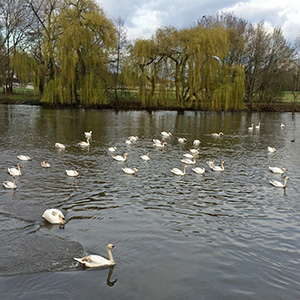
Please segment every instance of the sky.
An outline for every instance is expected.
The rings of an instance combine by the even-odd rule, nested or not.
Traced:
[[[287,41],[293,42],[300,31],[300,0],[248,0],[246,1],[226,0],[138,0],[95,0],[104,11],[107,17],[114,20],[120,17],[124,20],[127,31],[127,40],[133,40],[137,38],[151,38],[158,28],[162,28],[166,26],[173,26],[179,29],[191,27],[196,25],[198,19],[205,15],[214,15],[221,12],[229,12],[254,24],[264,20],[266,28],[280,27]]]

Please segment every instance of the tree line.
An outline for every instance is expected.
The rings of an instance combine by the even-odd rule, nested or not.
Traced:
[[[205,16],[198,19],[196,25],[181,29],[170,26],[158,29],[150,39],[137,39],[128,43],[123,19],[110,20],[94,0],[0,0],[0,81],[5,94],[13,93],[13,84],[18,81],[24,84],[31,83],[39,93],[42,101],[51,105],[72,105],[90,107],[111,105],[115,106],[133,104],[141,108],[167,108],[209,110],[241,110],[248,104],[259,103],[271,104],[279,100],[283,90],[291,90],[297,95],[299,88],[299,59],[297,55],[297,47],[291,45],[286,41],[280,28],[267,29],[263,22],[255,25],[230,13]]]

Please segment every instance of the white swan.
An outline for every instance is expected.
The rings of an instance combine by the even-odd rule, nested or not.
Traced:
[[[19,162],[17,165],[17,168],[8,168],[8,173],[12,176],[18,176],[22,175],[21,172],[21,168],[20,170],[21,165]]]
[[[260,129],[261,125],[261,122],[259,122],[258,125],[255,126],[256,129]]]
[[[73,177],[78,176],[79,178],[79,173],[75,170],[66,170],[66,174],[69,176]]]
[[[89,143],[90,138],[87,138],[87,142],[82,141],[77,144],[82,147],[86,147],[90,145],[90,141]]]
[[[206,161],[206,164],[212,169],[215,165],[214,161]]]
[[[274,167],[270,167],[269,165],[269,170],[274,173],[281,174],[285,173],[284,172],[284,171],[288,171],[288,169],[284,168]]]
[[[178,142],[180,143],[184,143],[188,140],[185,138],[178,138]]]
[[[15,182],[15,178],[13,175],[13,182],[9,181],[4,181],[3,184],[4,187],[10,189],[16,189],[17,187]]]
[[[218,172],[223,171],[225,170],[224,165],[225,162],[223,161],[222,160],[221,167],[220,166],[216,166],[214,162],[212,161],[208,161],[206,162],[211,169],[215,171],[220,171]]]
[[[41,164],[42,167],[46,168],[50,168],[50,163],[46,161],[42,161]]]
[[[115,152],[117,149],[117,147],[110,147],[107,149],[111,152]]]
[[[132,141],[137,141],[138,140],[138,136],[130,136],[128,139]]]
[[[131,175],[135,174],[138,170],[135,168],[132,169],[130,168],[125,167],[127,168],[122,168],[123,172],[126,174]]]
[[[106,248],[107,248],[107,252],[109,257],[109,260],[101,256],[97,255],[89,255],[82,258],[74,258],[74,260],[75,260],[82,264],[86,267],[91,267],[89,268],[96,267],[101,267],[115,265],[115,263],[112,255],[111,250],[115,248],[113,244],[108,244]]]
[[[151,160],[150,159],[149,153],[145,154],[147,155],[143,155],[141,156],[142,160],[147,161]]]
[[[115,161],[125,162],[127,159],[128,153],[125,153],[124,156],[119,155],[113,156],[113,159],[117,160]]]
[[[284,184],[281,183],[281,182],[274,180],[269,181],[270,183],[271,184],[276,187],[285,188],[286,188],[287,184],[287,180],[289,180],[289,177],[285,177]]]
[[[199,153],[199,148],[197,149],[191,149],[189,150],[193,155],[194,153],[194,155]]]
[[[175,175],[184,176],[186,174],[186,170],[188,167],[189,166],[185,165],[183,171],[177,168],[175,168],[171,169],[171,172]]]
[[[193,157],[193,159],[187,158],[181,159],[181,163],[182,162],[185,164],[190,164],[188,165],[196,164],[196,157]]]
[[[251,131],[254,129],[254,124],[252,123],[250,127],[247,129]]]
[[[193,142],[194,147],[195,146],[199,146],[201,142],[200,141],[199,139],[195,139]]]
[[[153,143],[156,144],[163,144],[161,143],[163,142],[158,139],[153,139]]]
[[[204,174],[205,172],[205,168],[204,168],[197,167],[192,169],[195,173],[200,174]]]
[[[19,158],[17,159],[24,161],[28,161],[32,159],[28,156],[24,155],[20,155],[16,157]]]
[[[154,143],[153,146],[157,148],[164,148],[166,144],[167,146],[167,143],[165,142],[161,143],[160,144],[158,143]]]
[[[86,138],[91,138],[92,136],[92,131],[87,131],[89,132],[84,132]]]
[[[65,223],[65,219],[64,216],[60,210],[52,208],[53,209],[49,209],[45,210],[42,216],[45,219],[50,223],[53,224],[63,224]]]
[[[126,140],[126,144],[128,144],[128,145],[132,143],[132,141],[133,140],[130,139]]]
[[[188,153],[184,153],[183,155],[185,158],[192,159],[196,156],[194,155],[197,155],[197,153],[193,154]]]
[[[219,137],[225,134],[222,132],[218,132],[220,133],[212,133],[211,135],[214,137]]]
[[[269,152],[274,153],[276,152],[276,148],[272,147],[269,147],[267,148]]]
[[[162,134],[161,135],[164,137],[170,137],[173,135],[171,134],[173,133],[164,131],[160,133]]]
[[[283,128],[285,126],[284,123],[281,123],[281,128]]]
[[[65,145],[64,145],[60,143],[55,143],[55,147],[59,149],[65,149]]]

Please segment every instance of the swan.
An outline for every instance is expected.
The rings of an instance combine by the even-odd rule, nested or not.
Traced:
[[[137,141],[138,140],[138,136],[130,136],[128,139],[132,141]]]
[[[285,126],[284,123],[281,123],[281,128],[283,128]]]
[[[141,156],[142,160],[147,161],[151,160],[150,159],[149,153],[145,154],[147,155],[143,155]]]
[[[87,138],[87,142],[82,141],[77,144],[82,147],[86,147],[90,145],[90,141],[89,143],[90,138]]]
[[[65,145],[64,145],[60,143],[55,143],[55,147],[59,149],[65,149]]]
[[[248,130],[253,130],[254,128],[254,124],[252,123],[250,127],[249,126]]]
[[[199,149],[191,149],[189,150],[193,155],[194,153],[194,155],[199,153]]]
[[[171,172],[175,175],[184,176],[186,173],[186,169],[189,167],[186,165],[185,164],[184,169],[183,171],[177,168],[175,168],[171,169]]]
[[[222,160],[221,167],[219,166],[214,166],[216,165],[212,166],[212,170],[217,171],[224,171],[225,170],[224,165],[225,162],[223,161]]]
[[[123,172],[126,174],[131,175],[135,174],[138,170],[135,168],[132,169],[130,168],[125,167],[127,168],[122,168]]]
[[[16,157],[19,158],[17,159],[24,161],[28,161],[32,159],[28,156],[24,155],[20,155]]]
[[[178,138],[178,142],[181,143],[185,143],[187,141],[186,138]]]
[[[193,159],[197,154],[184,153],[183,155],[184,157],[189,159]]]
[[[193,160],[189,158],[181,159],[181,163],[182,162],[186,164],[195,164],[196,162],[196,157],[193,157]]]
[[[21,164],[19,162],[17,165],[17,168],[8,168],[8,173],[12,176],[17,176],[22,175],[21,173],[20,166],[21,168]]]
[[[13,182],[9,181],[4,181],[3,184],[4,187],[10,189],[16,189],[17,187],[15,182],[15,178],[13,175]]]
[[[133,140],[130,139],[126,140],[126,144],[128,144],[128,145],[132,143],[132,141]]]
[[[115,152],[117,149],[117,147],[110,147],[107,149],[111,152]]]
[[[193,142],[194,147],[195,146],[199,146],[201,142],[199,141],[201,140],[195,139]]]
[[[162,142],[158,139],[153,139],[153,143],[156,144],[162,144]]]
[[[261,125],[261,122],[259,122],[258,125],[255,126],[256,129],[260,129]]]
[[[66,174],[69,176],[73,177],[78,176],[79,178],[79,173],[75,170],[66,170]]]
[[[63,224],[65,223],[65,219],[64,216],[60,210],[52,208],[53,209],[49,209],[45,210],[42,216],[45,219],[50,223],[53,224]]]
[[[42,161],[41,164],[42,167],[46,168],[50,168],[50,163],[46,161]]]
[[[280,182],[275,180],[269,181],[270,183],[271,184],[276,187],[285,188],[286,188],[287,182],[288,179],[289,181],[289,177],[285,177],[284,184],[283,184]]]
[[[170,137],[173,135],[171,134],[173,133],[164,131],[160,133],[162,134],[161,135],[164,137]]]
[[[128,153],[125,153],[124,156],[118,155],[112,157],[117,161],[124,162],[127,160]]]
[[[92,136],[92,131],[88,131],[90,132],[84,132],[86,138],[91,138]]]
[[[166,144],[167,146],[167,143],[165,142],[164,142],[160,144],[156,143],[154,143],[153,146],[157,148],[164,148]]]
[[[285,168],[271,167],[269,165],[269,170],[274,173],[281,174],[285,173],[284,172],[284,171],[288,171],[289,170]]]
[[[107,248],[107,252],[109,257],[109,260],[101,256],[97,255],[89,255],[82,258],[74,258],[75,261],[77,261],[82,264],[86,267],[91,267],[89,268],[96,267],[101,267],[115,265],[115,264],[111,251],[111,249],[115,249],[114,245],[112,244],[108,244],[106,248]]]
[[[206,161],[206,164],[212,169],[215,165],[214,161]]]
[[[204,174],[205,172],[205,168],[204,168],[197,167],[192,169],[195,173],[200,174]]]
[[[225,134],[222,132],[218,132],[220,133],[212,133],[211,135],[214,137],[219,137]]]
[[[276,152],[276,148],[272,147],[269,147],[267,148],[269,152],[273,153]]]

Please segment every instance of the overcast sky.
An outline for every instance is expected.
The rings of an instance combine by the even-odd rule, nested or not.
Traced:
[[[240,17],[254,24],[264,20],[266,26],[275,27],[280,27],[288,41],[293,41],[300,31],[300,0],[247,0],[243,1],[229,0],[153,0],[95,0],[104,11],[107,17],[114,19],[120,17],[125,21],[125,25],[127,29],[127,40],[139,38],[150,38],[155,32],[157,28],[162,28],[165,26],[174,26],[179,29],[196,25],[198,19],[205,15],[213,15],[219,12],[232,12],[235,16]]]

